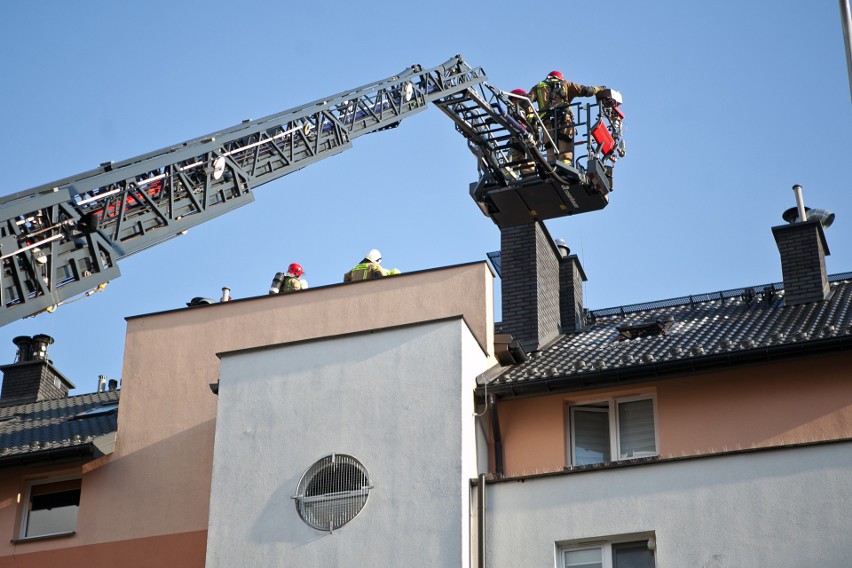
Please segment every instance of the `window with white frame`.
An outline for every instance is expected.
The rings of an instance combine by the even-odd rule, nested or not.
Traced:
[[[656,399],[652,396],[643,395],[619,398],[569,407],[570,451],[571,465],[586,465],[626,459],[653,456],[658,454],[656,419]]]
[[[27,489],[27,495],[23,512],[20,539],[31,538],[73,533],[76,528],[77,516],[79,508],[81,488],[81,478],[67,479],[34,480],[30,482]]]
[[[653,548],[653,538],[638,541],[611,543],[606,543],[597,545],[573,546],[563,546],[558,549],[558,568],[654,568],[655,564]]]

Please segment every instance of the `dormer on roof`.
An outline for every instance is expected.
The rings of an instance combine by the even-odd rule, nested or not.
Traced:
[[[619,340],[624,340],[652,336],[663,335],[670,329],[673,324],[674,319],[670,316],[665,316],[634,323],[624,324],[615,328],[620,334]]]

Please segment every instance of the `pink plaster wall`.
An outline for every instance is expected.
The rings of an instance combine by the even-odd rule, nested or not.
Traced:
[[[223,352],[462,315],[479,342],[490,354],[493,341],[493,276],[485,262],[402,275],[373,281],[325,287],[287,295],[261,297],[128,319],[116,452],[106,465],[87,474],[98,491],[86,496],[86,509],[98,513],[91,516],[81,508],[78,530],[79,535],[97,534],[99,542],[207,530],[216,406],[217,399],[208,386],[218,380],[219,352]]]
[[[693,453],[697,449],[707,452],[782,445],[852,437],[852,379],[849,374],[852,353],[809,358],[732,370],[726,373],[697,375],[689,380],[660,382],[658,386],[660,443],[663,456],[676,456]]]
[[[661,457],[672,457],[836,439],[852,438],[852,379],[849,374],[852,363],[852,353],[810,357],[791,361],[768,363],[709,373],[704,373],[612,389],[601,389],[524,399],[501,401],[498,406],[504,454],[504,471],[510,476],[561,470],[567,463],[566,417],[568,405],[640,394],[654,394],[657,398],[657,419]]]

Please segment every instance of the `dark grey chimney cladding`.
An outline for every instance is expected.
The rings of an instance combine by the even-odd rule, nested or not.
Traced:
[[[76,387],[54,367],[47,354],[47,347],[54,342],[50,336],[38,334],[32,337],[22,336],[14,338],[13,342],[18,348],[14,364],[0,366],[3,374],[2,390],[0,390],[0,404],[4,405],[29,403],[68,397],[69,390]]]
[[[794,305],[821,301],[827,298],[830,290],[827,275],[825,257],[830,254],[826,241],[822,225],[819,220],[810,220],[772,228],[781,258],[785,305]]]
[[[581,331],[584,326],[584,313],[582,289],[582,285],[587,279],[577,255],[565,255],[560,262],[560,307],[562,331],[567,333]]]
[[[537,351],[556,337],[561,331],[572,332],[582,329],[582,283],[586,279],[576,255],[566,255],[558,248],[541,222],[501,229],[501,248],[502,314],[501,331],[518,340],[527,352]]]

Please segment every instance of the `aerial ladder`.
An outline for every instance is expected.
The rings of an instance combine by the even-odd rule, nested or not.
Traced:
[[[534,215],[556,216],[552,210],[533,210],[522,204],[523,213],[507,211],[525,200],[507,205],[500,192],[508,191],[523,196],[541,185],[562,192],[578,183],[607,183],[605,172],[579,173],[578,181],[548,164],[528,135],[529,125],[522,125],[507,112],[508,95],[488,85],[485,71],[468,65],[459,54],[441,65],[427,70],[416,64],[393,76],[258,120],[246,120],[236,126],[123,161],[103,163],[96,169],[0,198],[0,260],[3,264],[0,291],[0,326],[55,308],[70,299],[94,294],[120,275],[117,261],[187,232],[191,228],[254,201],[254,188],[350,148],[355,137],[396,127],[401,120],[436,104],[456,122],[457,128],[480,154],[481,178],[471,196],[497,224],[530,222]],[[520,142],[536,162],[536,174],[520,181],[508,175],[507,150],[511,141]],[[566,215],[602,207],[605,203],[589,207],[585,201],[562,211]]]

